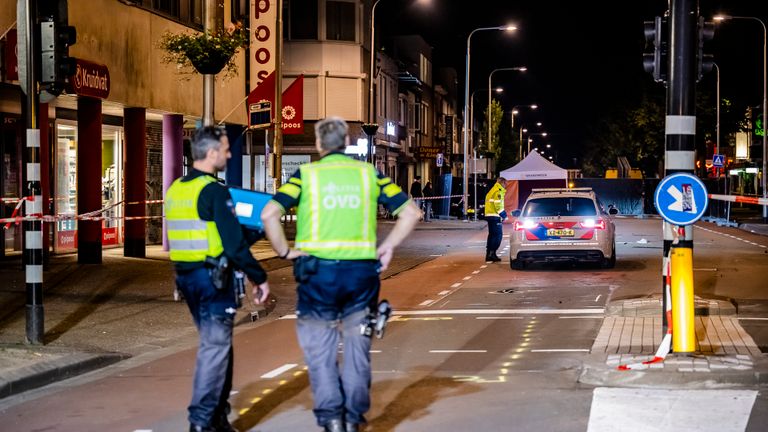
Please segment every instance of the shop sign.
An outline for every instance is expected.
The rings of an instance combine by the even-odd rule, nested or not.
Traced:
[[[111,84],[107,66],[81,59],[76,59],[76,74],[70,77],[70,84],[74,93],[80,96],[85,96],[102,99],[106,99],[109,96]]]
[[[17,29],[10,29],[6,36],[4,55],[6,68],[5,77],[6,81],[16,81],[19,79],[18,72],[18,57],[17,34]]]
[[[73,249],[77,247],[77,230],[58,230],[57,233],[57,249]]]
[[[278,3],[274,0],[251,0],[250,3],[250,53],[251,57],[250,66],[250,76],[251,90],[262,85],[264,80],[275,70],[276,66],[275,58],[276,42],[276,23]]]
[[[118,243],[117,227],[103,227],[102,230],[102,245],[117,245]]]
[[[417,148],[418,152],[417,153],[419,158],[426,159],[432,159],[437,157],[437,154],[442,152],[442,147],[436,146],[422,146]]]

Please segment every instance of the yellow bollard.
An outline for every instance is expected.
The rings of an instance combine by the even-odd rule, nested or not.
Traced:
[[[672,348],[674,353],[693,353],[696,349],[694,298],[693,263],[692,248],[674,248],[670,249],[671,269],[671,288],[672,324]]]

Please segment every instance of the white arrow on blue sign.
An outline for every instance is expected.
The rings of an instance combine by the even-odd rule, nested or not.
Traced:
[[[696,177],[687,173],[676,173],[666,177],[659,183],[654,195],[654,203],[657,210],[664,220],[672,224],[680,226],[693,224],[702,217],[708,204],[708,197],[705,185]]]
[[[714,155],[713,156],[713,160],[712,165],[715,167],[723,167],[724,165],[724,155],[716,154]]]

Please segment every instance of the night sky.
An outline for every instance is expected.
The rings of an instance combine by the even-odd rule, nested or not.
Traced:
[[[521,122],[528,125],[540,120],[549,134],[548,141],[559,150],[562,165],[570,167],[571,156],[578,157],[586,142],[588,132],[596,122],[621,106],[636,103],[645,90],[664,94],[663,85],[654,83],[641,64],[644,47],[643,22],[664,14],[670,4],[664,0],[534,1],[478,0],[470,1],[431,0],[382,0],[377,7],[376,27],[380,35],[420,34],[433,48],[433,67],[450,66],[457,70],[459,78],[459,110],[462,106],[467,35],[475,28],[515,24],[520,29],[514,33],[495,31],[476,32],[472,37],[471,56],[470,91],[487,88],[488,73],[497,68],[528,66],[527,73],[499,71],[493,75],[493,85],[506,89],[500,99],[505,110],[510,111],[513,105],[537,103],[541,108],[535,113],[522,113]],[[721,97],[732,99],[739,112],[762,101],[762,28],[757,21],[735,20],[718,25],[710,50],[721,69]],[[713,1],[700,0],[700,14],[709,20],[717,13],[758,17],[768,24],[768,0]],[[701,91],[715,92],[715,75],[713,71],[700,82]],[[488,98],[475,96],[475,104],[484,104]]]

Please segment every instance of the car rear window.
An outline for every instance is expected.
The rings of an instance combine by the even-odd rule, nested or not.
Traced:
[[[596,207],[592,200],[588,198],[572,197],[555,197],[551,198],[537,198],[531,199],[527,202],[523,211],[522,217],[568,216],[597,216]]]

